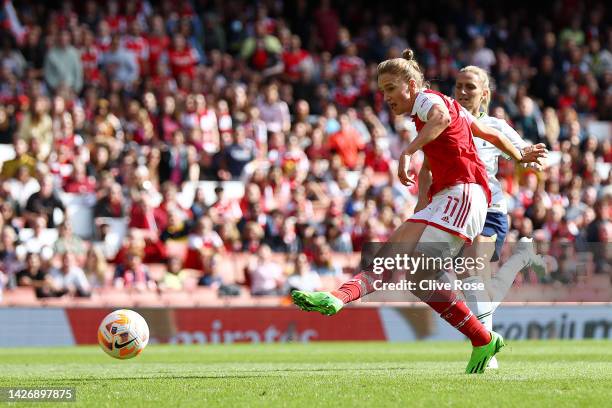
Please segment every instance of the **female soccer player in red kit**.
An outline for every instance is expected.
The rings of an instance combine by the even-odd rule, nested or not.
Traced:
[[[483,229],[490,196],[485,167],[478,157],[471,133],[490,142],[516,160],[526,162],[535,161],[545,153],[537,148],[524,157],[503,134],[478,122],[454,100],[438,92],[427,89],[422,72],[414,59],[412,50],[405,50],[402,57],[386,60],[378,65],[378,84],[388,105],[395,115],[410,114],[419,133],[399,157],[398,176],[403,185],[409,186],[415,183],[415,176],[410,174],[410,159],[415,152],[422,149],[432,174],[432,183],[429,191],[430,203],[401,226],[390,236],[389,243],[401,243],[402,251],[416,257],[455,257],[466,243],[470,244]],[[466,373],[483,373],[490,359],[504,346],[503,338],[498,334],[487,330],[451,289],[421,289],[416,285],[417,289],[412,291],[416,296],[435,310],[446,321],[470,339],[473,349]],[[375,282],[382,278],[367,269],[342,285],[338,290],[330,292],[315,292],[293,291],[293,302],[303,310],[320,312],[327,315],[334,315],[346,304],[374,291]],[[421,267],[411,276],[414,280],[433,279],[438,270]],[[383,246],[376,256],[394,256],[393,251]]]

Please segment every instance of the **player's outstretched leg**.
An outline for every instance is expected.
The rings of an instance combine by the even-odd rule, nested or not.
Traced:
[[[329,292],[316,292],[300,291],[296,290],[291,293],[293,302],[300,308],[305,311],[316,311],[329,316],[333,315],[339,312],[344,305],[344,302]]]
[[[336,290],[329,292],[318,292],[292,291],[292,297],[293,303],[297,305],[300,309],[307,311],[316,311],[326,315],[333,315],[339,312],[345,304],[352,302],[366,295],[375,291],[374,286],[374,280],[381,279],[386,282],[390,277],[391,272],[385,272],[382,277],[377,275],[370,271],[364,270],[343,284]],[[402,250],[411,255],[425,227],[423,223],[405,222],[393,233],[389,239],[388,243],[401,243]],[[397,248],[392,245],[383,245],[379,252],[376,256],[382,257],[396,255]]]
[[[489,362],[500,350],[505,344],[503,337],[498,333],[491,331],[491,341],[485,345],[477,347],[473,347],[472,353],[466,369],[466,373],[471,374],[480,374],[484,372],[487,367]]]
[[[524,237],[519,240],[516,246],[514,254],[503,264],[495,276],[491,279],[491,283],[493,295],[493,310],[495,310],[503,300],[505,296],[512,286],[516,276],[522,269],[528,266],[532,267],[534,271],[539,275],[543,275],[546,270],[546,264],[542,256],[535,253],[534,248],[533,239]]]

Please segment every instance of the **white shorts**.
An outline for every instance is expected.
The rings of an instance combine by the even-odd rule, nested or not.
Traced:
[[[438,192],[432,199],[429,205],[409,218],[408,221],[424,223],[458,237],[469,244],[482,232],[485,223],[488,205],[486,195],[483,188],[478,184],[458,184]]]

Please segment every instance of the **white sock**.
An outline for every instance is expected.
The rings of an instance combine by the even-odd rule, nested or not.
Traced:
[[[493,305],[493,310],[495,310],[503,300],[510,289],[518,273],[527,266],[529,260],[523,253],[515,253],[503,264],[491,280],[491,284],[492,292],[494,293],[492,301]]]
[[[463,289],[463,292],[466,299],[466,304],[482,324],[490,331],[492,330],[492,317],[494,309],[490,297],[486,288],[482,290]],[[464,284],[469,283],[470,285],[477,284],[484,287],[484,280],[479,276],[471,276],[462,280]]]

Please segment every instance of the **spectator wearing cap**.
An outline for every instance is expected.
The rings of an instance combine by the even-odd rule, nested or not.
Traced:
[[[64,86],[68,87],[77,94],[81,91],[83,84],[83,72],[82,65],[79,53],[71,44],[71,38],[70,33],[66,30],[62,30],[56,37],[56,44],[46,53],[44,64],[44,76],[45,80],[51,89],[56,90]]]

